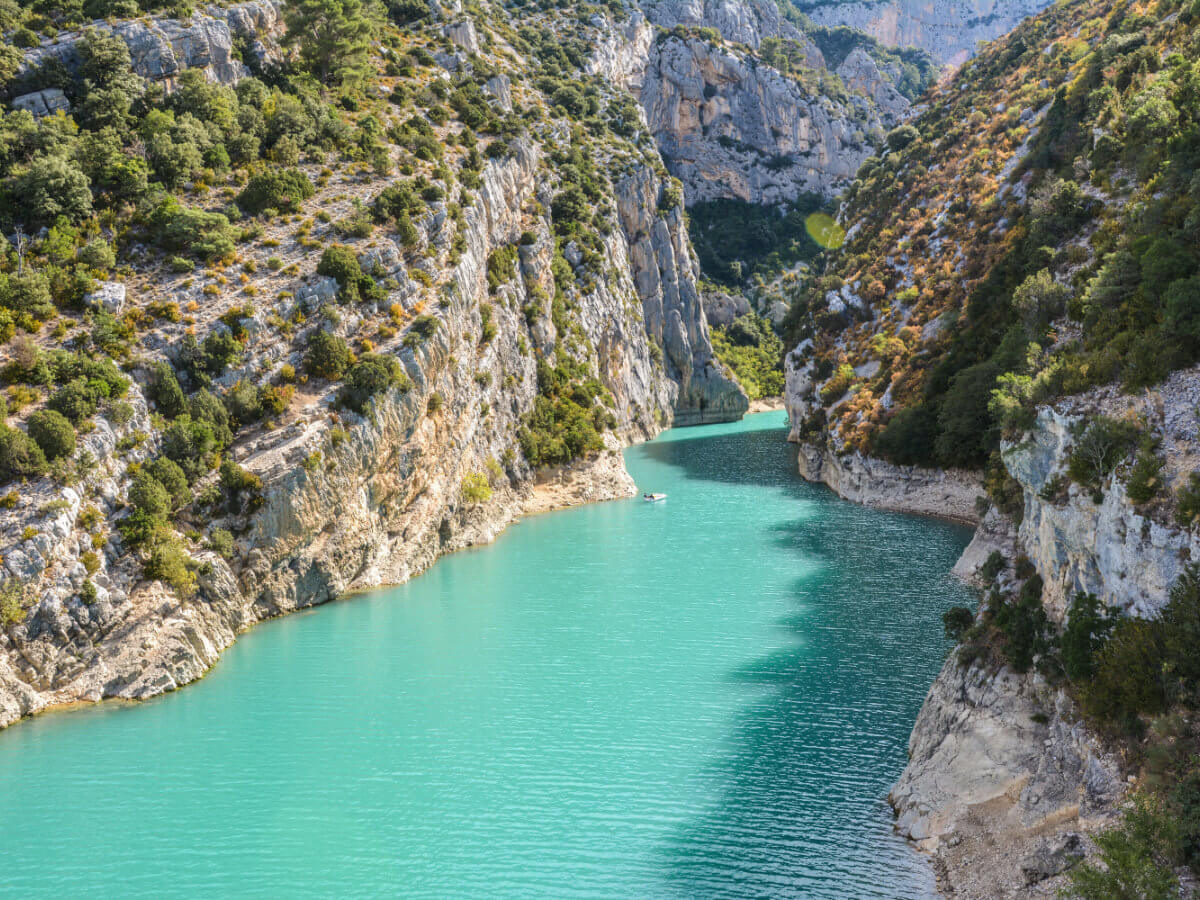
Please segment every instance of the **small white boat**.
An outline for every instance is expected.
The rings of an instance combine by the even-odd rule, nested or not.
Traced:
[[[641,498],[647,502],[657,502],[667,499],[667,495],[664,493],[644,493]]]

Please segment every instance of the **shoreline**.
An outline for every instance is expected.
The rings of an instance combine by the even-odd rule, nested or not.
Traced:
[[[959,665],[953,648],[930,686],[910,733],[907,762],[888,794],[896,831],[933,866],[939,895],[972,900],[1056,895],[1073,854],[1091,851],[1090,835],[1109,821],[1127,787],[1121,765],[1080,722],[1071,699],[1035,672],[1019,674],[1009,669]],[[807,480],[824,484],[840,497],[860,505],[934,517],[974,527],[974,535],[949,574],[978,588],[977,572],[992,549],[1013,560],[1021,549],[1016,527],[994,508],[981,516],[971,494],[983,494],[982,485],[965,473],[902,467],[854,453],[842,458],[816,446],[800,443],[798,473]]]

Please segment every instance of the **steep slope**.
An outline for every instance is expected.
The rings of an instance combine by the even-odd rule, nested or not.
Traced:
[[[1199,685],[1185,660],[1195,651],[1188,623],[1200,603],[1192,553],[1197,506],[1196,343],[1192,323],[1200,302],[1200,200],[1195,175],[1200,133],[1200,8],[1191,2],[1058,4],[988,48],[933,93],[920,116],[887,135],[888,152],[864,163],[840,210],[846,238],[792,308],[787,400],[803,473],[867,502],[976,520],[980,529],[958,568],[988,590],[980,611],[948,618],[946,627],[964,639],[931,691],[913,734],[910,765],[891,795],[903,830],[938,855],[946,886],[964,897],[1023,896],[1028,884],[1057,876],[1094,847],[1071,834],[1114,826],[1116,835],[1101,847],[1106,868],[1079,870],[1110,888],[1136,864],[1170,890],[1174,865],[1197,862],[1187,843],[1113,825],[1128,775],[1157,829],[1192,828],[1184,793],[1196,775],[1186,758],[1195,748],[1190,712]]]
[[[867,33],[882,43],[891,46],[913,46],[930,52],[943,63],[956,66],[962,64],[974,53],[979,42],[991,40],[1006,33],[1023,20],[1049,6],[1046,0],[791,0],[791,5],[816,23],[828,27],[846,27]]]
[[[145,698],[199,678],[241,631],[258,621],[365,587],[406,580],[444,552],[490,539],[517,516],[556,503],[630,495],[634,489],[614,450],[668,426],[737,419],[747,399],[713,357],[680,200],[626,94],[601,81],[569,81],[587,57],[553,26],[526,42],[499,7],[445,22],[421,10],[403,28],[379,22],[363,30],[359,56],[308,57],[280,31],[281,60],[230,69],[227,88],[202,54],[178,54],[180,70],[131,61],[129,34],[178,34],[169,19],[55,39],[78,47],[75,72],[38,63],[11,84],[51,78],[83,127],[77,135],[62,112],[37,118],[21,108],[4,116],[5,224],[15,243],[0,272],[9,405],[0,445],[4,479],[0,725],[55,704],[106,697]],[[353,61],[336,89],[313,90],[313,73]],[[373,29],[384,39],[377,58],[364,39]],[[141,75],[166,79],[167,95],[147,85]]]

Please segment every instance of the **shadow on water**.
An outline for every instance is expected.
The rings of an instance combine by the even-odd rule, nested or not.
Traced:
[[[693,898],[761,896],[764,882],[778,886],[771,896],[818,897],[928,897],[933,878],[926,864],[891,832],[891,815],[883,798],[905,762],[908,729],[946,650],[939,617],[930,607],[928,591],[935,591],[949,605],[957,590],[943,575],[966,540],[966,530],[940,522],[864,509],[839,500],[823,487],[803,483],[796,472],[796,447],[786,444],[781,429],[681,439],[646,447],[653,459],[681,468],[689,478],[735,484],[777,485],[800,501],[820,502],[820,513],[771,523],[772,544],[794,558],[797,570],[818,564],[788,587],[794,611],[778,624],[790,632],[789,647],[729,673],[732,680],[762,687],[765,695],[742,711],[726,744],[727,750],[706,775],[722,787],[720,801],[703,815],[677,828],[661,849],[669,884],[679,895]],[[895,678],[896,659],[912,659],[913,678]],[[912,553],[913,545],[926,544],[927,553]],[[935,547],[921,532],[932,528]]]

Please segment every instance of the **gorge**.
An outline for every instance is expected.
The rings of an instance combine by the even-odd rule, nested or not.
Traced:
[[[332,878],[371,894],[398,878],[412,894],[549,893],[568,880],[590,894],[1026,897],[1065,889],[1107,898],[1118,880],[1141,877],[1135,896],[1171,896],[1200,863],[1199,574],[1193,556],[1200,513],[1200,179],[1200,3],[1195,0],[1021,2],[782,0],[251,2],[208,7],[91,0],[0,5],[0,234],[0,729],[29,859],[54,846],[61,893],[99,872],[107,890],[163,891],[162,858],[197,861],[173,883],[180,893],[248,887],[259,864],[276,880]],[[75,853],[76,833],[103,828],[90,810],[109,810],[142,839]],[[782,390],[788,421],[744,415]],[[39,791],[58,771],[70,776],[49,805]],[[664,505],[630,501],[638,489],[668,492]],[[225,807],[203,808],[205,784],[218,784]],[[328,810],[331,796],[354,798],[343,821]],[[327,820],[339,828],[327,847],[310,837]],[[240,776],[203,756],[205,748],[235,760]],[[230,805],[245,825],[226,839]]]
[[[134,706],[103,705],[17,723],[0,740],[0,787],[6,813],[27,825],[5,835],[6,885],[17,892],[223,894],[248,883],[270,885],[270,891],[364,895],[394,890],[429,897],[559,895],[567,880],[581,894],[659,896],[928,897],[933,873],[893,832],[883,796],[902,763],[909,726],[945,651],[939,614],[967,596],[947,572],[968,538],[966,528],[855,507],[797,479],[781,413],[770,411],[733,424],[673,430],[625,452],[637,485],[668,493],[662,505],[625,500],[527,518],[489,546],[448,556],[402,588],[366,594],[262,626],[239,641],[203,681],[177,694]],[[75,835],[97,831],[121,834],[120,841],[79,841]]]

